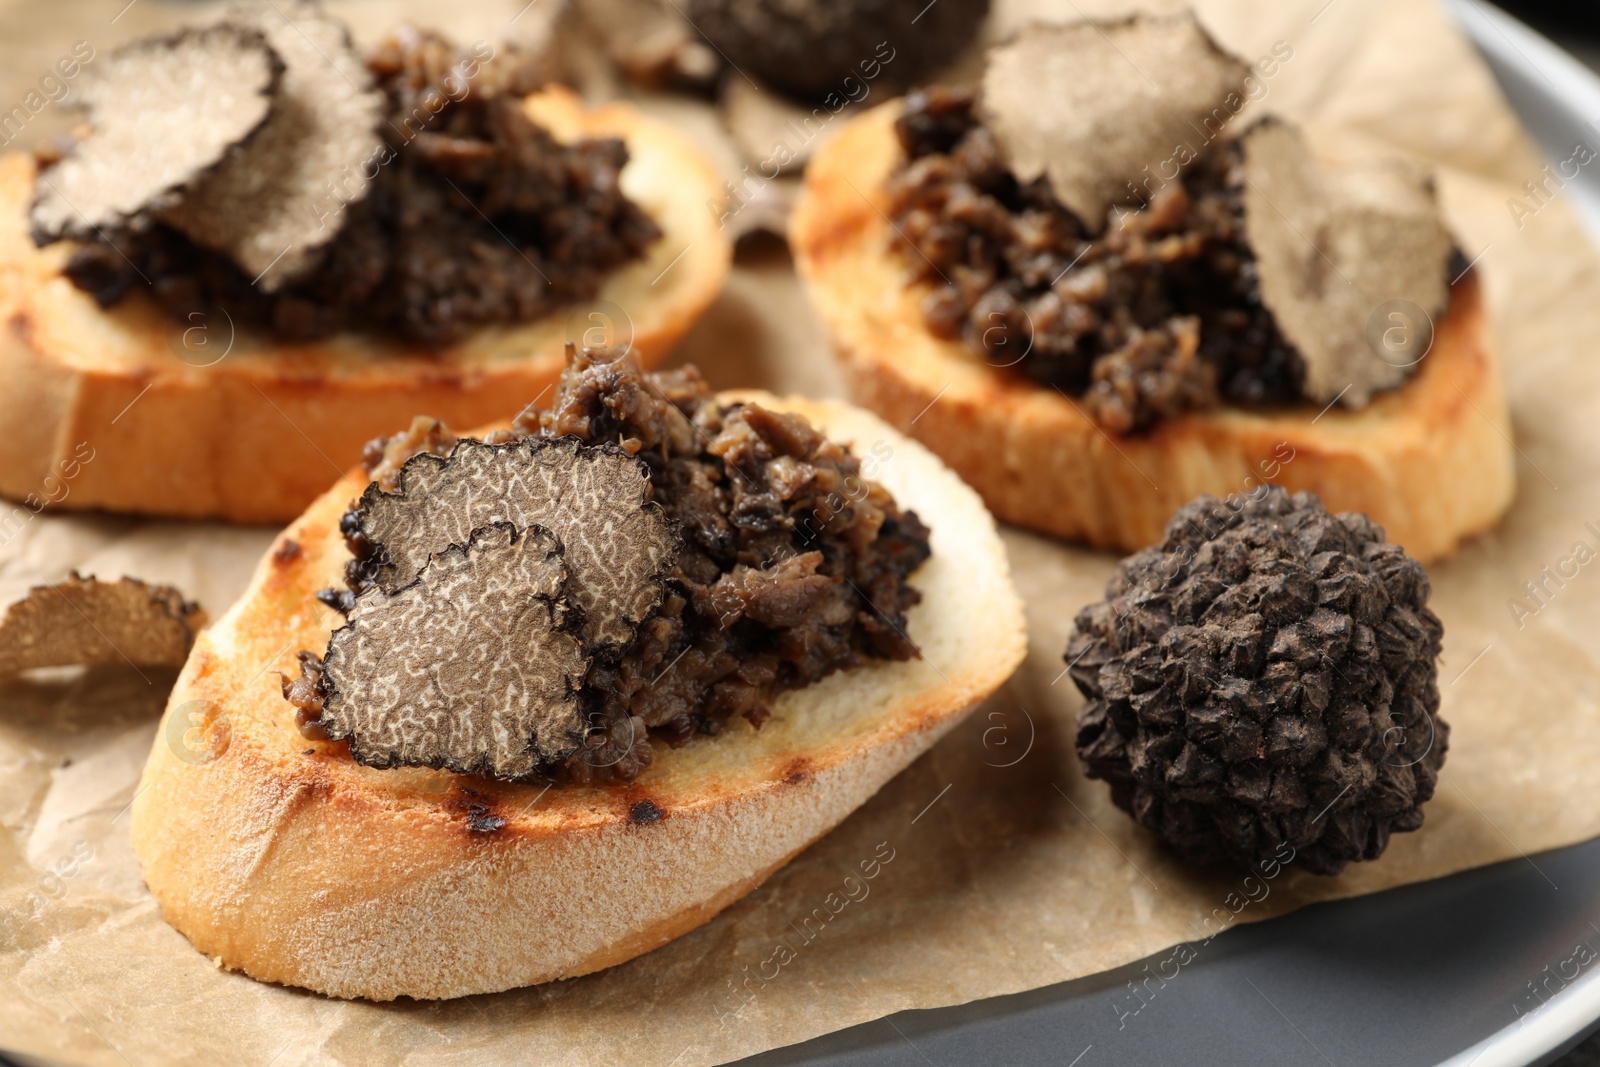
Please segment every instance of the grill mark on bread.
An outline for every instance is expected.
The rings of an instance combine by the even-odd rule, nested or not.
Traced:
[[[462,815],[469,835],[483,835],[494,834],[507,826],[509,820],[496,812],[492,806],[492,799],[462,785],[459,789],[461,796],[447,802],[449,806]]]
[[[648,798],[643,798],[632,803],[629,808],[628,815],[629,822],[634,825],[646,825],[658,822],[666,817],[667,812],[654,801]]]
[[[477,834],[489,834],[500,830],[507,825],[507,820],[496,814],[484,804],[475,803],[467,806],[467,825],[470,832]]]

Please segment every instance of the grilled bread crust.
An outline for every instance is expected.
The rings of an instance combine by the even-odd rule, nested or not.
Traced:
[[[290,344],[236,330],[228,320],[177,322],[138,291],[105,311],[61,273],[74,244],[34,247],[26,223],[37,171],[30,155],[0,156],[0,426],[0,495],[21,501],[32,493],[58,507],[279,524],[299,514],[358,457],[367,439],[404,427],[414,413],[426,411],[454,425],[477,425],[508,416],[552,386],[561,369],[566,341],[631,340],[635,354],[646,366],[663,357],[719,294],[731,263],[731,245],[704,205],[719,192],[713,168],[681,134],[621,103],[587,110],[570,90],[555,88],[528,97],[525,110],[561,140],[617,135],[627,143],[631,158],[620,176],[622,187],[664,230],[645,256],[614,271],[594,300],[524,324],[480,328],[463,341],[438,350],[369,335],[345,334],[314,343]]]
[[[1437,322],[1432,346],[1409,381],[1358,411],[1309,405],[1262,412],[1227,406],[1166,419],[1145,434],[1119,436],[1103,430],[1068,396],[986,366],[959,341],[941,340],[926,329],[919,306],[927,288],[907,284],[908,271],[893,247],[886,179],[903,158],[893,127],[900,105],[893,101],[861,115],[819,150],[806,171],[804,191],[791,218],[790,243],[799,273],[827,326],[854,399],[926,444],[978,491],[997,518],[1098,547],[1130,551],[1161,541],[1166,521],[1177,508],[1205,492],[1221,497],[1247,492],[1265,480],[1318,494],[1330,511],[1364,511],[1415,558],[1427,562],[1449,555],[1466,538],[1492,527],[1510,504],[1515,486],[1510,421],[1498,364],[1489,341],[1478,280],[1470,272],[1453,287],[1450,311]]]
[[[240,603],[201,636],[174,689],[132,808],[132,842],[162,914],[203,953],[259,979],[297,985],[342,998],[450,998],[580,975],[629,960],[705,922],[846,817],[1006,680],[1026,654],[1023,611],[995,525],[975,494],[924,448],[847,404],[733,394],[804,415],[831,437],[882,457],[877,479],[932,528],[933,555],[911,578],[925,599],[909,612],[908,633],[923,658],[902,662],[874,661],[781,695],[759,730],[741,721],[675,750],[658,744],[653,764],[634,783],[549,788],[414,769],[377,770],[355,764],[342,743],[306,741],[279,689],[278,671],[293,674],[295,651],[323,649],[338,618],[313,599],[317,590],[338,584],[348,553],[338,529],[340,515],[367,483],[360,469],[345,477],[281,534]]]

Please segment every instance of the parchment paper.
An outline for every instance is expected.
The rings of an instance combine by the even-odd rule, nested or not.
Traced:
[[[214,968],[160,920],[127,843],[127,810],[169,679],[108,668],[0,688],[0,1044],[10,1051],[86,1064],[502,1063],[677,1065],[718,1063],[911,1007],[941,1006],[1079,977],[1320,899],[1364,893],[1540,851],[1600,835],[1600,672],[1591,635],[1600,632],[1600,563],[1575,564],[1575,544],[1600,547],[1600,333],[1596,256],[1557,192],[1518,226],[1506,202],[1542,163],[1520,131],[1476,55],[1430,0],[1305,0],[1297,3],[1208,3],[1210,22],[1247,57],[1265,54],[1278,39],[1296,51],[1270,87],[1269,103],[1440,165],[1442,197],[1467,257],[1485,274],[1513,406],[1520,489],[1510,516],[1452,561],[1433,567],[1434,605],[1446,625],[1441,684],[1452,747],[1425,827],[1397,838],[1383,859],[1330,880],[1284,873],[1241,898],[1239,878],[1200,877],[1180,867],[1110,804],[1103,784],[1084,781],[1070,747],[1077,701],[1059,659],[1074,611],[1098,595],[1113,560],[1024,533],[1007,533],[1018,584],[1028,601],[1032,655],[1009,686],[838,829],[704,928],[642,958],[586,979],[446,1003],[339,1003]],[[0,596],[70,568],[176,583],[217,616],[238,593],[271,532],[41,513],[0,548]],[[717,383],[830,393],[838,388],[819,328],[775,242],[746,248],[725,294],[693,333],[678,358],[698,361]],[[124,1],[0,8],[8,22],[5,69],[22,86],[91,25],[111,33],[138,16],[142,30],[173,18],[173,9],[144,0],[113,27],[103,25]],[[868,889],[808,940],[800,924],[862,859],[892,854]],[[708,107],[682,101],[655,102],[715,139]],[[1571,577],[1547,583],[1542,605],[1522,584],[1563,567]],[[1063,0],[1057,15],[1103,7]]]

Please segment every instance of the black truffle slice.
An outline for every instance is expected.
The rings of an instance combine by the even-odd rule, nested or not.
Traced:
[[[1109,781],[1114,802],[1190,860],[1253,864],[1294,851],[1294,863],[1316,873],[1335,874],[1351,861],[1377,859],[1394,833],[1419,829],[1445,755],[1448,727],[1440,717],[1436,667],[1443,626],[1427,605],[1430,588],[1425,572],[1362,514],[1329,514],[1314,495],[1272,488],[1241,503],[1203,496],[1175,513],[1162,544],[1125,558],[1107,585],[1107,599],[1080,612],[1066,653],[1073,679],[1085,698],[1075,745],[1089,776]]]
[[[1401,385],[1424,355],[1432,337],[1432,319],[1448,304],[1448,262],[1455,245],[1441,217],[1430,176],[1400,159],[1345,160],[1334,166],[1316,156],[1301,129],[1278,119],[1255,124],[1243,138],[1244,232],[1256,256],[1261,299],[1285,337],[1296,346],[1305,364],[1304,393],[1319,405],[1338,401],[1350,408],[1364,407],[1375,393]],[[1378,313],[1377,340],[1370,336],[1374,313]],[[1388,347],[1388,338],[1402,339],[1396,348]]]
[[[83,87],[82,103],[88,108],[91,133],[39,177],[30,219],[35,240],[41,244],[64,237],[87,239],[101,231],[143,226],[151,214],[170,206],[268,121],[284,66],[259,32],[241,27],[216,26],[138,42],[115,52]]]
[[[509,779],[525,778],[577,751],[585,730],[578,692],[589,662],[562,594],[568,574],[556,536],[537,526],[519,533],[509,523],[499,523],[476,530],[464,545],[452,545],[432,559],[414,580],[389,594],[373,586],[358,596],[347,624],[332,634],[323,666],[324,711],[318,723],[333,740],[349,740],[352,758],[371,767],[426,766]]]
[[[466,539],[472,530],[496,522],[508,522],[520,529],[537,524],[554,531],[562,541],[573,600],[584,614],[583,634],[592,651],[619,652],[632,638],[637,624],[662,601],[664,578],[677,556],[678,536],[659,506],[649,501],[649,471],[645,464],[616,448],[587,446],[572,438],[549,440],[529,438],[494,446],[471,438],[459,441],[447,459],[425,453],[411,457],[400,470],[396,494],[370,484],[347,522],[365,539],[367,558],[356,566],[360,575],[389,591],[413,579],[431,555]]]
[[[1118,21],[1086,21],[1064,25],[1035,25],[990,51],[983,80],[982,111],[1010,170],[1024,184],[1045,175],[1056,198],[1094,234],[1103,228],[1110,205],[1134,198],[1133,184],[1148,169],[1177,156],[1185,145],[1191,158],[1224,129],[1245,101],[1241,91],[1250,68],[1217,45],[1190,11],[1171,16],[1139,16]]]
[[[263,3],[235,9],[229,22],[261,34],[285,63],[281,89],[265,127],[240,151],[226,160],[162,216],[197,242],[227,255],[265,291],[272,292],[317,264],[321,248],[339,232],[347,215],[346,206],[364,198],[385,150],[377,132],[385,101],[353,46],[344,23],[326,14],[318,3]]]
[[[207,616],[171,586],[149,584],[131,577],[109,582],[72,573],[63,583],[33,587],[26,597],[9,605],[0,617],[0,676],[37,668],[106,663],[129,663],[139,666],[181,667]]]

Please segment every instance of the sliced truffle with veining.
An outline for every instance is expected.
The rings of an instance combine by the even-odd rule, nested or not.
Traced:
[[[162,216],[197,243],[228,255],[267,292],[272,292],[317,264],[321,248],[341,230],[347,206],[366,197],[372,164],[381,161],[384,148],[377,129],[386,103],[350,40],[347,28],[316,3],[262,3],[241,7],[229,15],[230,22],[263,35],[285,64],[281,88],[267,123],[243,150],[226,160]]]
[[[42,244],[63,237],[86,239],[108,231],[145,225],[151,215],[174,204],[260,132],[278,98],[284,64],[262,35],[251,28],[223,25],[138,42],[115,52],[83,83],[81,102],[87,107],[91,132],[58,161],[39,175],[30,217],[35,240]]]
[[[578,695],[589,661],[564,596],[568,572],[557,537],[538,526],[519,532],[510,523],[498,523],[476,530],[464,544],[453,545],[434,557],[414,580],[390,593],[373,586],[360,593],[346,625],[333,633],[321,671],[324,711],[318,724],[333,740],[348,740],[353,758],[372,767],[426,766],[509,779],[528,777],[571,755],[582,742],[586,725]]]
[[[571,438],[544,440],[529,438],[493,446],[475,439],[462,439],[446,459],[426,453],[413,456],[401,469],[395,494],[370,484],[346,523],[363,547],[351,570],[353,588],[370,581],[391,590],[413,578],[431,555],[454,543],[462,543],[471,531],[494,522],[510,522],[519,529],[538,524],[554,531],[561,540],[570,573],[572,598],[584,614],[583,637],[596,652],[620,651],[632,638],[637,624],[663,600],[665,578],[676,558],[679,537],[660,507],[650,501],[649,467],[613,446],[589,446]]]
[[[1399,385],[1425,353],[1432,320],[1448,303],[1447,266],[1454,244],[1442,221],[1429,176],[1397,158],[1345,162],[1335,167],[1317,159],[1300,128],[1275,119],[1258,123],[1243,136],[1245,235],[1257,258],[1260,295],[1285,337],[1296,346],[1305,364],[1304,393],[1319,404],[1339,399],[1346,407],[1361,408],[1378,392]],[[1420,349],[1390,351],[1369,337],[1369,321],[1384,305],[1403,300],[1431,318],[1428,322],[1408,321],[1416,316],[1402,307],[1396,320],[1382,319],[1376,332],[1380,340],[1398,328]]]
[[[498,500],[511,477],[496,468],[508,460],[517,471],[533,460],[515,448],[559,448],[568,456],[623,453],[648,467],[652,507],[659,505],[676,542],[662,598],[616,653],[594,647],[582,687],[585,738],[581,748],[540,772],[563,782],[632,781],[652,763],[658,742],[677,745],[730,728],[736,716],[759,726],[779,694],[875,659],[908,660],[918,655],[907,613],[921,598],[908,579],[931,553],[927,528],[870,477],[874,467],[890,458],[879,445],[863,460],[798,417],[715,396],[694,368],[646,375],[625,352],[574,349],[547,411],[530,405],[505,429],[459,446],[485,461],[476,481]],[[416,493],[418,469],[435,478],[455,459],[435,454],[452,438],[433,420],[420,420],[402,434],[373,441],[363,454],[369,474],[393,475],[398,494],[373,486],[344,515],[340,528],[353,555],[348,582],[366,598],[378,594],[378,571],[393,563],[363,527],[369,502]],[[282,679],[283,694],[305,736],[323,741],[324,660],[302,651],[299,677]],[[432,506],[413,503],[392,525],[395,536],[424,524]],[[343,613],[355,609],[356,595],[348,590],[318,594]],[[573,541],[561,532],[569,564]],[[578,599],[569,575],[567,596]]]
[[[239,327],[303,343],[352,330],[395,334],[431,349],[457,342],[479,326],[538,320],[557,308],[592,296],[618,266],[638,258],[660,235],[660,227],[617,183],[630,154],[619,136],[562,141],[523,112],[524,97],[549,80],[548,50],[525,51],[522,45],[457,47],[439,34],[402,27],[370,51],[361,70],[347,68],[316,100],[319,122],[363,101],[368,76],[381,99],[375,155],[354,152],[302,196],[240,194],[237,201],[208,186],[223,202],[216,217],[182,218],[207,244],[174,225],[151,225],[136,234],[112,233],[72,250],[62,273],[106,308],[137,291],[152,296],[170,318],[187,323],[194,311],[226,312]],[[279,0],[267,20],[297,19],[284,47],[322,36],[343,38],[334,23],[300,18],[291,0]],[[250,216],[247,236],[261,241],[254,269],[244,270],[227,247],[241,210]],[[261,171],[241,175],[252,181],[314,157],[297,149]],[[338,232],[314,253],[315,265],[291,277],[298,253]],[[315,69],[326,76],[337,53],[324,42]],[[519,40],[529,25],[548,21],[531,10],[517,26]],[[309,241],[303,246],[289,231],[269,241],[280,220]]]
[[[1225,127],[1243,105],[1242,87],[1249,68],[1218,46],[1190,12],[1162,17],[1143,15],[1119,21],[1085,21],[1062,25],[1034,25],[990,51],[983,81],[983,113],[1010,170],[1024,184],[1045,175],[1055,195],[1090,232],[1100,232],[1111,204],[1136,199],[1130,184],[1174,157],[1178,146],[1189,146],[1190,159]]]
[[[9,605],[0,617],[0,676],[30,669],[100,663],[128,663],[138,666],[181,666],[207,616],[170,585],[151,585],[132,577],[109,582],[72,573],[63,583],[33,587],[26,597]]]

